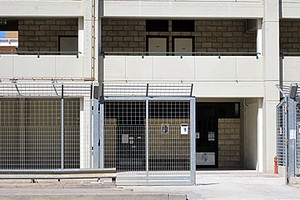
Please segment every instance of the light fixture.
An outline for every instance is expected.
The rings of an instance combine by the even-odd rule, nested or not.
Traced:
[[[295,100],[296,96],[297,96],[298,84],[296,83],[291,83],[290,87],[290,91],[289,96],[290,98]]]

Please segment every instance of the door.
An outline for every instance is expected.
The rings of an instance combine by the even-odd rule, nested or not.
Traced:
[[[191,37],[174,37],[173,40],[173,51],[176,52],[193,52],[194,50],[193,45],[194,41],[193,43],[193,38]]]
[[[151,53],[152,52],[167,52],[168,50],[168,44],[167,46],[168,41],[168,37],[148,37],[147,40],[147,51]]]
[[[199,138],[198,136],[196,140],[197,167],[199,168],[214,167],[218,168],[218,122],[217,118],[212,118],[206,117],[208,118],[203,118],[198,121],[197,122],[197,134],[199,134]]]

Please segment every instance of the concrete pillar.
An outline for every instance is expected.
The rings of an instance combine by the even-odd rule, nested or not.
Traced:
[[[264,136],[260,145],[259,149],[263,149],[263,158],[259,157],[259,169],[267,172],[271,172],[273,168],[273,159],[276,154],[276,106],[279,101],[279,93],[275,85],[279,83],[279,1],[269,0],[264,0],[264,6],[263,33],[263,49],[264,65],[265,87],[263,107],[264,117],[263,121],[264,129]]]
[[[263,99],[258,99],[257,116],[257,168],[256,166],[257,171],[262,172],[263,172],[264,154],[265,154],[264,145],[264,129],[263,112]]]
[[[84,55],[83,53],[84,59],[84,77],[87,78],[91,78],[91,79],[95,78],[95,59],[96,61],[95,54],[96,54],[95,49],[95,34],[94,30],[95,28],[95,13],[93,4],[96,0],[86,0],[85,2],[84,0],[85,6],[85,10],[83,30],[84,38],[84,45],[83,49]]]

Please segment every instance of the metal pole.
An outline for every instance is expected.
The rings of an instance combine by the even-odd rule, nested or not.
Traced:
[[[100,168],[104,168],[104,99],[103,95],[101,95],[100,100]]]
[[[62,83],[61,94],[61,169],[64,169],[64,86]]]
[[[295,149],[296,139],[296,105],[297,105],[295,101],[293,99],[289,98],[288,99],[288,149],[287,147],[288,155],[288,184],[290,181],[290,177],[294,177],[295,175],[295,164],[296,162],[295,155],[296,147]]]
[[[92,116],[93,114],[93,84],[91,84],[90,97],[90,168],[93,168],[93,130],[92,126],[93,124],[93,120],[92,122],[93,118]]]
[[[98,122],[99,118],[98,101],[97,99],[94,99],[94,127],[93,144],[93,168],[97,169],[98,168],[99,168],[98,162],[99,162],[98,156],[99,158],[98,149],[98,145],[99,139],[98,133],[99,135],[99,124]]]
[[[195,130],[195,98],[194,98],[190,100],[190,168],[191,184],[194,185],[196,184],[196,153]]]
[[[146,128],[145,137],[146,141],[144,142],[146,142],[145,146],[146,150],[146,177],[148,182],[149,172],[149,101],[147,98],[146,103]]]

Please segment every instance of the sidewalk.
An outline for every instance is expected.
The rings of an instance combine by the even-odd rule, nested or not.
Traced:
[[[0,200],[7,199],[30,199],[35,200],[44,199],[53,200],[61,199],[72,200],[77,199],[94,200],[98,199],[105,200],[119,200],[117,199],[131,200],[185,200],[187,196],[188,200],[211,199],[270,199],[300,199],[300,186],[288,186],[284,185],[284,178],[277,175],[269,174],[261,174],[254,171],[197,171],[197,184],[194,186],[135,186],[117,187],[108,183],[99,183],[87,180],[84,181],[72,180],[58,182],[56,181],[40,181],[37,183],[32,183],[28,180],[19,181],[13,180],[8,181],[4,180],[0,180]]]
[[[161,191],[170,192],[170,193],[187,194],[189,200],[210,199],[228,200],[237,199],[253,199],[257,200],[268,199],[300,199],[300,185],[286,186],[284,178],[277,175],[257,173],[256,171],[243,170],[233,171],[197,171],[197,184],[194,186],[168,187],[170,186],[148,187],[141,186],[137,187],[131,187],[137,192],[147,191],[153,193]]]

